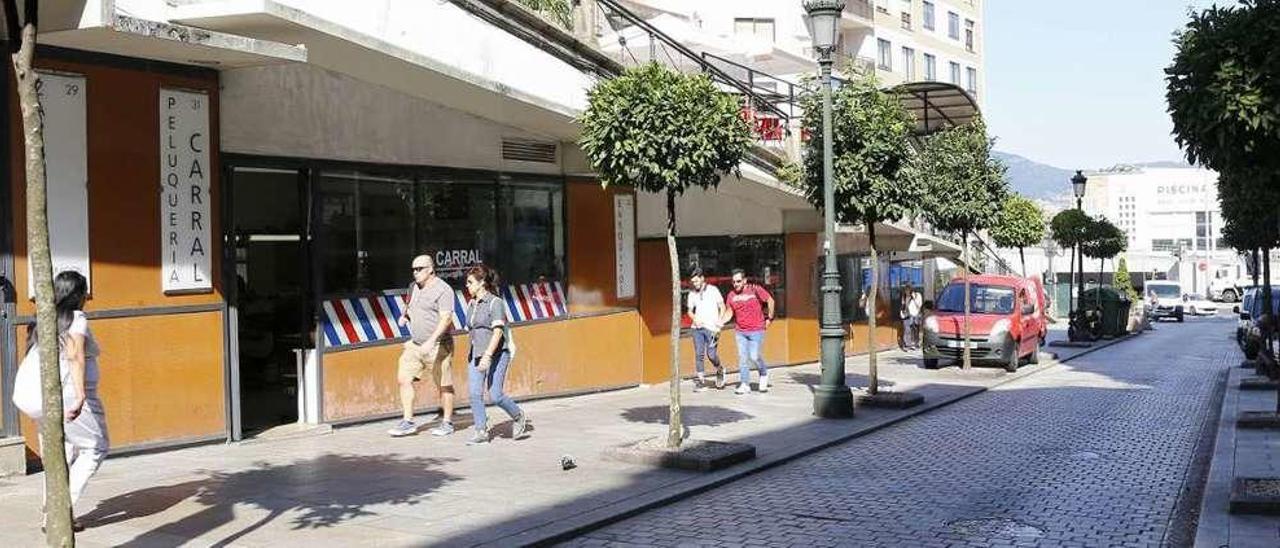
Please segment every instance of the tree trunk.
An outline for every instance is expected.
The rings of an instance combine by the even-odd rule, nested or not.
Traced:
[[[1268,318],[1266,324],[1267,328],[1263,333],[1263,341],[1265,351],[1273,356],[1272,349],[1272,335],[1275,330],[1275,309],[1273,305],[1273,300],[1271,284],[1270,253],[1270,248],[1264,247],[1261,252],[1263,264],[1263,284],[1262,288],[1263,304],[1261,308],[1264,316]]]
[[[673,449],[680,448],[683,436],[682,415],[680,397],[680,385],[681,379],[679,359],[679,348],[681,324],[680,287],[681,282],[676,243],[676,213],[675,194],[668,188],[667,193],[667,241],[670,265],[671,285],[671,305],[670,364],[671,372],[670,383],[669,428],[666,447]]]
[[[1023,247],[1018,247],[1021,265],[1021,269],[1022,277],[1026,278],[1026,267],[1024,249]]]
[[[1073,244],[1071,248],[1071,254],[1070,271],[1068,293],[1069,315],[1069,321],[1074,321],[1075,312],[1077,304],[1074,293],[1075,293],[1077,272],[1076,265],[1076,248]]]
[[[970,326],[970,302],[969,261],[969,249],[968,234],[966,230],[962,234],[962,271],[964,290],[963,323],[963,330],[962,368],[967,371],[971,366],[970,337],[971,339]]]
[[[25,163],[28,253],[32,266],[41,372],[42,400],[44,416],[40,423],[42,461],[45,473],[46,542],[50,546],[74,546],[74,536],[71,525],[73,520],[64,443],[62,386],[60,378],[58,337],[52,283],[52,270],[47,209],[44,139],[37,86],[39,77],[31,65],[36,41],[36,27],[32,2],[27,1],[27,21],[21,32],[21,47],[12,57],[21,109],[25,144]],[[6,9],[6,14],[11,16],[17,9]]]
[[[1259,250],[1256,248],[1251,251],[1253,259],[1253,266],[1251,275],[1252,279],[1252,283],[1255,288],[1259,285],[1260,269],[1261,265],[1259,262]],[[1244,295],[1240,295],[1241,299]]]
[[[877,341],[876,332],[877,320],[876,322],[878,283],[878,258],[874,228],[875,222],[866,222],[870,245],[871,276],[868,297],[868,321],[869,331],[868,342],[869,364],[868,391],[873,395],[878,393]]]
[[[1101,300],[1101,292],[1104,268],[1105,260],[1100,258],[1099,261],[1099,274],[1096,295],[1096,304],[1099,314],[1101,314],[1102,307]]]

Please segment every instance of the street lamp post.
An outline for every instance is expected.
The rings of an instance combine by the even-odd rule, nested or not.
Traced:
[[[845,0],[803,0],[803,6],[808,16],[813,45],[820,59],[823,112],[822,116],[824,223],[824,269],[822,277],[822,304],[820,329],[822,374],[821,383],[814,391],[814,415],[824,418],[849,418],[853,416],[853,401],[852,392],[845,382],[844,355],[844,331],[840,307],[841,288],[835,253],[835,217],[833,177],[833,149],[831,72],[838,25],[845,4]]]
[[[1084,276],[1084,259],[1080,242],[1076,242],[1076,254],[1078,258],[1078,291],[1076,297],[1076,301],[1077,306],[1072,309],[1077,311],[1074,320],[1077,321],[1077,328],[1074,332],[1079,335],[1083,335],[1082,328],[1084,324],[1078,321],[1082,311],[1078,310],[1085,289]],[[1074,194],[1076,198],[1077,210],[1083,213],[1082,202],[1086,189],[1087,179],[1080,170],[1077,170],[1075,175],[1071,179]]]

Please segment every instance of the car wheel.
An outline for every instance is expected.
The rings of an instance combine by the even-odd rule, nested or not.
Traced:
[[[923,362],[925,369],[933,370],[938,368],[938,364],[939,360],[935,358],[924,358]]]
[[[1237,293],[1231,289],[1227,289],[1222,292],[1222,297],[1221,297],[1224,302],[1236,302],[1238,298]]]
[[[1040,364],[1039,349],[1038,345],[1032,352],[1028,358],[1028,364]],[[1041,338],[1041,344],[1043,341]]]
[[[1018,349],[1020,344],[1016,342],[1012,342],[1006,353],[1007,356],[1005,368],[1008,373],[1016,372],[1018,368],[1020,360]]]
[[[1184,315],[1180,313],[1176,316],[1176,321],[1180,323],[1184,323]]]

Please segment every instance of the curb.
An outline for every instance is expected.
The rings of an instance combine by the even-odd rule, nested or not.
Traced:
[[[742,467],[711,474],[676,485],[659,487],[626,500],[547,525],[537,526],[515,534],[470,544],[474,546],[546,546],[567,540],[659,507],[693,496],[826,449],[873,433],[936,409],[942,408],[1004,385],[1061,365],[1075,359],[1136,337],[1139,333],[1130,333],[1060,360],[1056,353],[1048,352],[1054,361],[1035,365],[1028,365],[986,387],[971,387],[966,391],[912,408],[902,414],[871,423],[848,433],[791,451],[753,461]],[[611,509],[610,506],[626,506]]]

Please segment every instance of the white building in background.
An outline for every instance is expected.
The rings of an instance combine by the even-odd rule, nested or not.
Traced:
[[[1197,168],[1144,168],[1129,166],[1119,166],[1110,169],[1086,173],[1089,178],[1083,207],[1089,215],[1105,217],[1126,233],[1129,247],[1125,254],[1130,271],[1164,273],[1167,279],[1182,281],[1185,291],[1196,294],[1207,294],[1211,280],[1222,278],[1234,279],[1248,277],[1246,265],[1237,252],[1224,243],[1221,234],[1222,220],[1217,197],[1217,173]]]

